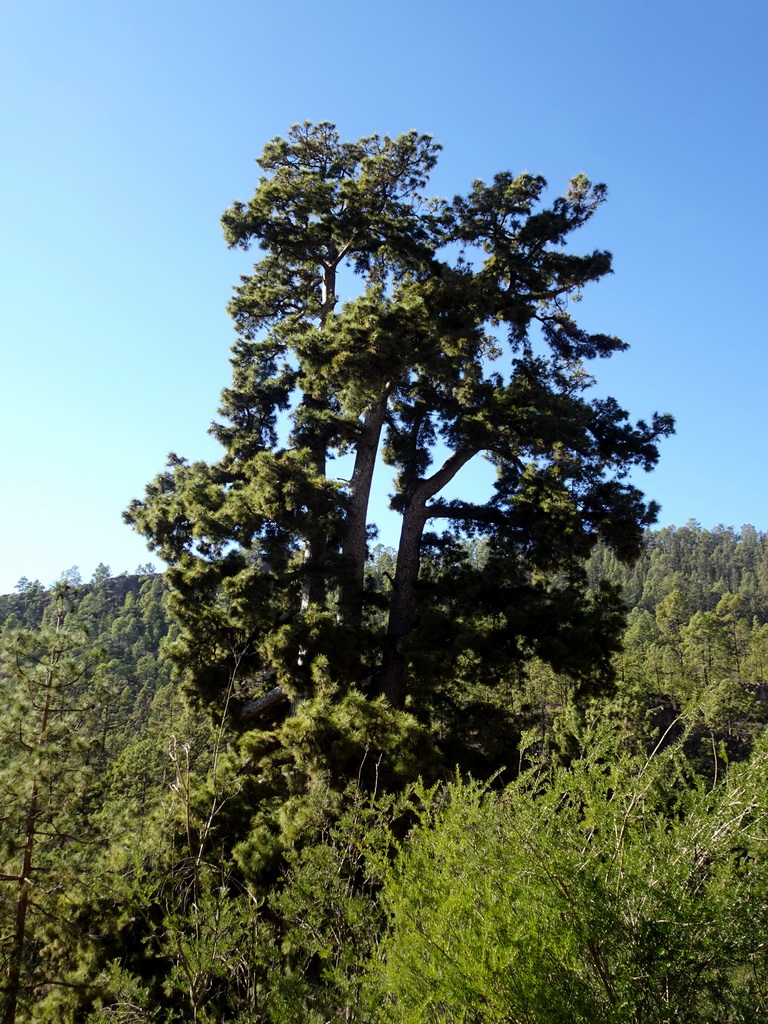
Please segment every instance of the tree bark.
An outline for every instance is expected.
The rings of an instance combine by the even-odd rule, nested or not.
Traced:
[[[420,564],[420,549],[422,533],[427,518],[423,499],[414,498],[404,512],[384,650],[383,662],[379,680],[379,689],[393,707],[403,708],[407,694],[408,660],[402,649],[402,642],[411,630],[416,608],[416,589]]]
[[[340,578],[339,621],[355,629],[360,627],[362,619],[365,565],[367,550],[367,519],[371,488],[390,389],[388,384],[385,391],[376,403],[368,410],[363,419],[349,491],[349,499],[341,539],[341,550],[342,564]]]
[[[328,549],[328,538],[326,532],[309,537],[306,543],[303,560],[305,573],[303,582],[300,608],[303,614],[313,605],[323,603],[326,595],[326,578],[324,570]],[[327,260],[321,263],[321,275],[320,279],[321,303],[319,315],[320,327],[324,327],[336,304],[336,296],[335,292],[337,268],[340,257],[336,252],[331,252]],[[313,468],[318,477],[325,477],[327,465],[327,448],[326,437],[314,437],[314,443],[311,447]],[[326,398],[317,398],[305,395],[302,403],[309,408],[325,409],[328,403]]]
[[[417,588],[420,565],[421,540],[425,524],[431,516],[428,500],[440,491],[480,449],[472,447],[455,451],[431,477],[419,480],[412,489],[404,510],[394,583],[387,629],[382,666],[378,679],[378,689],[392,706],[398,708],[404,707],[408,691],[408,659],[403,650],[403,643],[412,630],[417,608]]]
[[[263,718],[274,708],[288,699],[281,686],[277,686],[272,688],[268,693],[261,697],[244,705],[240,710],[238,717],[241,722],[256,720]]]

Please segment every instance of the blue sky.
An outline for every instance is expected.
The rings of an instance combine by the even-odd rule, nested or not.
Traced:
[[[219,229],[219,215],[235,198],[248,199],[258,178],[254,160],[266,141],[300,120],[331,120],[346,139],[415,129],[431,133],[445,148],[432,182],[435,194],[451,195],[500,170],[541,172],[558,192],[579,171],[609,186],[610,199],[578,241],[614,252],[615,275],[591,288],[579,312],[584,325],[623,336],[632,349],[594,367],[602,390],[614,394],[635,418],[669,410],[677,417],[678,436],[664,443],[659,468],[640,484],[663,505],[660,522],[768,526],[765,426],[767,242],[768,234],[765,52],[768,9],[762,2],[676,0],[564,2],[390,0],[389,4],[219,1],[135,0],[29,0],[5,9],[0,41],[2,159],[0,213],[0,432],[0,592],[10,591],[22,575],[48,584],[75,563],[87,579],[101,560],[120,573],[153,558],[121,521],[121,510],[163,466],[169,450],[193,458],[215,458],[218,450],[206,433],[229,375],[228,354],[234,335],[224,308],[232,286],[249,265],[248,255],[227,252]]]

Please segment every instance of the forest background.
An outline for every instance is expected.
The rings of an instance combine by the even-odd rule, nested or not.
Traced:
[[[345,735],[356,762],[352,788],[340,803],[322,772],[313,799],[284,802],[285,859],[278,875],[264,867],[263,801],[273,766],[262,740],[261,778],[248,771],[237,729],[190,706],[160,649],[179,634],[168,618],[164,577],[154,574],[112,577],[104,564],[86,584],[72,568],[51,591],[29,583],[0,599],[3,630],[0,907],[5,1001],[22,853],[29,849],[30,896],[18,999],[5,1020],[174,1021],[507,1021],[512,1013],[530,1021],[752,1021],[767,1007],[765,948],[768,908],[765,720],[768,659],[768,537],[750,528],[705,530],[693,524],[650,532],[641,559],[629,568],[600,546],[588,565],[590,580],[616,583],[631,609],[611,688],[575,702],[573,681],[534,660],[500,693],[480,682],[465,692],[455,718],[438,707],[430,732],[447,755],[431,763],[440,784],[395,783],[379,753],[380,782],[364,796],[365,752],[347,722],[325,718],[324,742]],[[299,760],[312,756],[306,716],[293,727]],[[369,582],[386,582],[392,554],[377,550]],[[30,845],[29,799],[35,780],[39,799]],[[41,730],[46,694],[54,693],[53,712]],[[463,756],[462,776],[450,781],[458,750]]]

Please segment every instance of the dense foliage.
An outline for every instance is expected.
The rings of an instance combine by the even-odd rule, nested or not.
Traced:
[[[764,1014],[766,929],[764,704],[768,537],[751,528],[707,530],[693,523],[648,534],[640,562],[628,571],[600,546],[588,567],[594,581],[603,572],[640,599],[630,612],[613,691],[585,702],[570,679],[530,661],[504,706],[505,747],[493,725],[474,736],[476,768],[505,764],[510,785],[483,787],[463,775],[426,788],[379,771],[378,793],[367,797],[355,777],[340,794],[324,760],[305,767],[315,786],[276,807],[285,820],[281,876],[263,875],[258,854],[271,840],[252,801],[263,794],[269,765],[245,767],[234,734],[186,706],[158,649],[176,636],[166,612],[167,586],[159,575],[110,578],[107,571],[84,587],[73,573],[51,590],[22,580],[19,593],[0,597],[3,630],[0,908],[4,976],[12,965],[24,850],[32,833],[26,933],[21,951],[16,1020],[172,1021],[176,1019],[265,1021],[634,1020],[747,1021]],[[312,758],[305,732],[315,735],[320,707],[315,703],[290,717],[298,757]],[[325,736],[351,735],[350,706],[326,702]],[[41,736],[45,687],[64,695]],[[702,614],[714,630],[709,657],[696,656]],[[372,583],[387,571],[392,554],[380,549],[370,568]],[[427,743],[450,746],[450,729],[437,721]],[[29,830],[29,805],[34,786],[45,795]],[[249,802],[253,807],[246,836],[240,816]],[[361,782],[369,754],[359,749]],[[637,627],[654,623],[650,639]]]
[[[410,1024],[453,1024],[457,1021],[508,1022],[653,1022],[755,1021],[768,1011],[766,947],[768,900],[766,754],[763,743],[747,765],[734,766],[714,790],[697,778],[677,747],[653,757],[627,751],[620,755],[601,731],[585,735],[582,756],[568,767],[531,768],[498,797],[457,781],[448,789],[422,793],[417,823],[392,866],[385,861],[382,901],[390,925],[363,982],[376,1020]]]

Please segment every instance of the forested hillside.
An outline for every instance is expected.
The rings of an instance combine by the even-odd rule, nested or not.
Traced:
[[[768,548],[765,535],[748,525],[736,529],[720,526],[708,531],[692,520],[685,525],[649,532],[639,558],[632,566],[621,562],[606,549],[598,551],[591,561],[592,580],[605,579],[621,587],[623,597],[630,609],[641,609],[655,613],[658,606],[673,590],[681,590],[692,612],[714,612],[723,594],[730,593],[738,597],[742,614],[750,620],[756,617],[763,623],[768,620]]]
[[[84,586],[73,569],[51,588],[21,580],[17,593],[1,597],[3,706],[0,780],[3,796],[0,903],[5,978],[18,969],[16,1020],[103,1020],[246,1019],[452,1020],[486,1001],[483,1020],[504,1020],[515,1006],[536,1021],[608,1019],[612,999],[636,1000],[642,1020],[665,1020],[685,1002],[689,1020],[707,1020],[715,998],[743,1005],[716,1019],[745,1020],[763,998],[758,948],[765,906],[761,836],[766,835],[762,696],[768,650],[768,538],[752,528],[706,530],[693,523],[648,533],[640,560],[629,570],[600,547],[588,565],[593,587],[605,576],[626,595],[629,623],[614,661],[615,681],[584,702],[575,682],[534,659],[519,669],[502,692],[477,684],[464,699],[473,723],[463,734],[465,760],[486,773],[501,769],[510,787],[498,804],[499,777],[487,793],[467,775],[449,786],[457,738],[438,713],[417,723],[432,790],[415,785],[418,764],[396,782],[364,747],[346,797],[334,796],[329,777],[307,803],[299,789],[283,826],[293,834],[280,876],[262,868],[263,846],[274,841],[253,816],[270,773],[287,765],[242,761],[238,743],[249,743],[248,722],[239,726],[240,742],[184,694],[161,651],[176,638],[166,610],[168,591],[161,574],[110,577],[105,566]],[[368,568],[372,588],[387,586],[394,554],[379,546]],[[368,756],[383,775],[369,797],[363,784]],[[648,1006],[675,977],[665,1017]],[[305,755],[307,725],[300,712],[289,717]],[[15,962],[20,905],[25,911],[23,946]],[[548,938],[537,957],[528,945],[533,931]],[[329,704],[325,735],[340,734]],[[618,933],[607,936],[599,915],[609,916]],[[667,953],[656,950],[662,918]],[[471,558],[484,558],[482,541],[473,543]],[[508,966],[514,959],[517,980],[510,988]],[[634,1020],[625,1007],[614,1019]],[[639,956],[647,974],[637,982]]]
[[[765,535],[746,525],[738,531],[720,526],[708,532],[692,521],[683,527],[650,532],[642,555],[634,567],[623,566],[604,548],[597,549],[589,568],[594,579],[608,579],[620,589],[629,612],[621,650],[615,660],[620,691],[659,697],[658,722],[682,712],[687,722],[724,741],[732,757],[763,720],[763,708],[768,697],[768,553]]]

